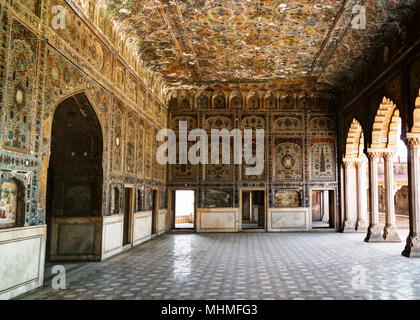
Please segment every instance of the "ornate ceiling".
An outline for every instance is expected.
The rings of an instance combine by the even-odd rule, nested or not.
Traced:
[[[353,8],[362,1],[352,0],[154,0],[107,0],[104,4],[108,17],[113,20],[118,32],[123,33],[134,45],[145,67],[159,73],[171,88],[178,88],[189,85],[202,86],[214,83],[240,84],[259,83],[290,86],[295,85],[323,88],[334,86],[343,75],[350,70],[355,61],[362,57],[364,48],[372,46],[388,22],[398,24],[399,11],[418,0],[365,0],[366,14],[366,29],[357,30],[352,28]]]

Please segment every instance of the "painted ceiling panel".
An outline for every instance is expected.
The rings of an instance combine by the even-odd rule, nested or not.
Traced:
[[[139,56],[145,67],[159,73],[166,81],[168,85],[174,87],[189,84],[202,84],[219,82],[230,83],[266,83],[311,84],[322,87],[334,85],[363,53],[363,49],[370,46],[380,34],[386,24],[390,22],[398,24],[399,11],[413,4],[416,0],[397,1],[391,0],[365,0],[367,29],[355,30],[351,25],[354,7],[361,1],[351,0],[153,0],[108,0],[104,5],[108,14],[118,27],[118,31],[135,38]]]

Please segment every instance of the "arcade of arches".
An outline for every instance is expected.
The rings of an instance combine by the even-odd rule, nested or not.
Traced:
[[[260,241],[291,242],[290,232],[298,244],[320,241],[327,248],[329,235],[336,251],[336,238],[356,240],[372,249],[384,242],[406,257],[420,257],[420,3],[416,1],[365,1],[366,28],[352,28],[356,1],[331,0],[289,1],[186,0],[182,1],[147,0],[143,1],[55,0],[0,0],[0,113],[1,117],[0,166],[0,298],[10,299],[41,287],[50,268],[56,262],[97,264],[118,254],[134,254],[136,246],[152,246],[154,237],[157,241],[188,240],[194,252],[202,253],[190,242],[209,247],[204,241],[228,232],[227,239],[250,236]],[[264,129],[264,145],[252,139],[252,151],[264,150],[264,170],[257,175],[247,175],[245,164],[158,164],[155,156],[160,145],[155,136],[163,128],[171,128],[180,137],[179,121],[186,121],[189,130],[198,128],[209,134],[214,129]],[[175,204],[185,203],[185,211]]]

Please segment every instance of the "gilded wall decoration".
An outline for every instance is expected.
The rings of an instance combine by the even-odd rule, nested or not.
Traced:
[[[336,177],[336,171],[335,140],[332,138],[312,138],[310,142],[311,175],[310,176],[312,181],[335,181]]]
[[[127,124],[126,137],[125,160],[125,170],[127,173],[134,174],[136,173],[136,131],[135,120],[132,118],[128,120]]]
[[[216,109],[225,109],[226,107],[226,99],[224,93],[222,92],[215,91],[213,94],[213,108]]]
[[[310,120],[309,126],[309,130],[313,132],[328,132],[335,131],[335,124],[333,119],[329,117],[317,116],[313,116]]]
[[[18,192],[18,187],[14,180],[4,180],[1,185],[0,204],[0,228],[14,227],[16,223],[17,208],[18,202],[17,196]]]
[[[264,99],[264,107],[268,109],[276,109],[277,107],[277,96],[274,94],[276,93],[267,93]]]
[[[217,156],[211,153],[212,146],[209,142],[209,148],[208,152],[209,158],[209,164],[205,164],[205,172],[204,181],[211,182],[209,181],[225,182],[233,180],[233,143],[231,146],[220,143],[213,148],[219,147],[219,155]],[[224,164],[222,154],[230,154],[229,158],[230,164]]]
[[[233,122],[231,118],[230,117],[222,116],[214,116],[208,115],[208,116],[205,121],[204,125],[204,129],[209,131],[212,129],[220,129],[218,130],[226,129],[230,130],[233,129]]]
[[[250,129],[254,130],[259,129],[265,129],[266,127],[265,121],[265,117],[259,116],[243,116],[241,123],[241,129]]]
[[[24,5],[28,8],[35,14],[39,16],[40,6],[41,0],[21,0],[23,4]]]
[[[273,121],[273,131],[276,132],[290,132],[301,131],[304,129],[303,122],[303,117],[298,115],[297,116],[293,115],[275,115]]]
[[[182,109],[190,109],[192,108],[191,99],[189,96],[185,95],[180,97],[179,98],[179,108]]]
[[[125,180],[138,185],[145,183],[140,180],[144,174],[133,177],[141,166],[141,148],[137,148],[137,142],[132,147],[130,141],[142,140],[137,129],[137,114],[126,112],[131,108],[145,118],[145,123],[162,126],[166,125],[166,109],[161,105],[154,94],[162,89],[157,76],[148,81],[155,86],[145,88],[138,78],[140,74],[125,71],[127,63],[91,24],[85,22],[85,17],[79,17],[80,11],[74,10],[74,4],[58,0],[44,1],[42,19],[31,13],[40,9],[39,2],[22,0],[3,4],[0,13],[3,28],[0,32],[0,41],[4,50],[0,50],[0,60],[2,88],[2,149],[0,153],[0,163],[3,169],[33,176],[31,183],[25,183],[24,194],[20,201],[18,196],[18,209],[23,211],[23,216],[17,218],[16,226],[45,224],[48,169],[50,160],[51,132],[56,107],[67,98],[73,98],[83,92],[98,117],[102,131],[104,144],[103,165],[103,177],[100,182],[104,187],[94,194],[90,192],[89,186],[72,186],[70,181],[63,191],[63,202],[68,211],[76,212],[87,211],[84,199],[95,198],[103,201],[102,212],[94,211],[98,215],[114,214],[110,207],[111,190],[108,184],[119,185]],[[52,18],[50,5],[62,5],[66,8],[67,28],[62,30],[50,28]],[[116,96],[122,94],[112,82],[114,74],[114,64],[122,66],[122,73],[119,82],[126,93],[119,102]],[[146,183],[165,184],[165,169],[161,165],[156,172],[157,179]],[[130,115],[135,123],[126,126],[124,122],[124,114]],[[113,100],[115,100],[121,114],[114,114]],[[130,135],[134,127],[134,139],[125,140],[124,135]],[[76,207],[69,205],[74,202],[75,196],[80,196],[81,201],[77,202]],[[146,110],[151,116],[144,115],[143,107],[146,103],[150,107]],[[43,41],[39,41],[37,31],[43,31]],[[85,110],[84,102],[79,102],[79,110]],[[75,142],[84,140],[80,137],[72,136]],[[143,97],[137,93],[137,87],[144,92]],[[133,102],[141,101],[133,107]],[[119,147],[114,147],[118,139]],[[10,132],[13,128],[13,138]]]
[[[132,101],[136,101],[137,89],[137,81],[135,77],[130,73],[128,73],[126,84],[125,91],[128,95]]]
[[[171,129],[178,133],[179,129],[179,122],[181,121],[185,121],[187,126],[187,130],[191,130],[192,129],[197,128],[197,121],[195,115],[192,116],[186,115],[181,116],[173,115],[173,117],[171,120]]]
[[[219,188],[215,189],[211,188],[206,188],[202,190],[202,207],[212,208],[221,207],[219,208],[228,207],[232,207],[233,203],[233,196],[232,191],[231,189],[223,188]]]
[[[117,171],[118,172],[122,171],[123,151],[123,145],[124,141],[123,134],[123,128],[124,118],[123,113],[119,104],[121,103],[116,102],[114,108],[112,121],[113,121],[112,129],[113,131],[111,144],[112,148],[112,167],[113,171]]]
[[[278,208],[296,207],[300,207],[301,205],[301,194],[299,191],[295,190],[278,190],[275,194],[275,207]]]
[[[233,91],[230,96],[230,108],[235,109],[242,109],[243,107],[243,98],[242,94],[238,91]]]
[[[302,181],[303,179],[303,143],[301,138],[275,138],[273,148],[273,180],[281,182]]]
[[[166,209],[167,207],[167,191],[164,189],[159,189],[159,209]]]
[[[240,168],[241,177],[241,181],[265,181],[266,179],[266,169],[267,171],[266,165],[267,161],[266,160],[267,158],[265,153],[264,156],[264,165],[262,173],[259,175],[250,175],[246,173],[247,168],[250,168],[255,166],[249,165],[241,165]],[[244,144],[244,148],[246,147],[250,147],[252,151],[252,156],[255,157],[256,155],[257,149],[257,145],[256,140],[257,139],[253,138],[251,146]],[[260,148],[266,152],[264,146],[265,145],[260,146]]]
[[[209,109],[210,107],[210,97],[211,97],[210,93],[203,92],[199,94],[196,99],[196,105],[197,109]]]
[[[139,127],[138,125],[137,134],[137,146],[136,144],[137,155],[136,159],[137,163],[137,175],[141,180],[144,176],[144,144],[145,146],[144,137],[144,128],[142,124],[142,122],[141,121]]]
[[[116,87],[120,89],[122,91],[124,91],[125,87],[125,67],[122,62],[118,59],[117,58],[114,62],[113,76],[114,76],[113,80]]]
[[[147,211],[151,211],[153,207],[153,191],[151,188],[147,187],[145,189],[144,206],[144,210]]]
[[[177,164],[173,165],[169,165],[170,169],[170,175],[169,180],[174,181],[195,181],[196,179],[196,166],[189,164]]]
[[[37,35],[32,32],[18,21],[14,19],[11,26],[11,36],[9,50],[9,62],[7,72],[7,86],[5,95],[4,110],[3,148],[20,152],[29,153],[31,148],[32,134],[33,130],[32,123],[33,112],[35,105],[35,101],[37,64],[39,44]]]
[[[247,100],[247,108],[250,109],[259,109],[260,107],[260,101],[258,93],[252,92],[251,91],[248,95]]]
[[[0,171],[0,228],[23,227],[26,222],[29,226],[43,221],[38,215],[37,219],[30,215],[29,209],[31,205],[31,192],[30,192],[32,180],[32,172],[12,172]]]
[[[145,150],[144,159],[144,174],[146,179],[152,179],[152,172],[153,152],[153,146],[154,144],[150,142],[154,141],[154,137],[151,129],[150,128],[146,128],[145,133],[145,140],[146,142],[144,152]]]

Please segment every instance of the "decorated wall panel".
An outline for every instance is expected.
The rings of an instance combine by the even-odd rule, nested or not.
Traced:
[[[310,177],[312,181],[335,181],[336,177],[336,172],[337,168],[336,163],[336,159],[335,144],[334,139],[328,138],[312,138],[310,142],[311,173]]]
[[[266,188],[269,207],[309,206],[309,188],[318,187],[329,187],[333,188],[337,186],[336,167],[336,137],[335,114],[326,100],[320,97],[300,95],[273,90],[240,89],[224,87],[223,89],[207,89],[188,94],[178,91],[173,94],[169,103],[168,125],[176,131],[178,121],[182,119],[188,122],[188,130],[196,126],[209,133],[213,129],[241,129],[264,130],[264,155],[265,163],[263,173],[257,176],[246,175],[245,171],[248,166],[244,164],[240,165],[233,164],[234,158],[231,149],[231,164],[185,165],[169,165],[168,187],[174,188],[190,186],[201,190],[197,205],[201,207],[212,206],[221,207],[227,204],[223,201],[214,201],[216,194],[223,199],[221,191],[229,193],[233,207],[239,207],[240,188]],[[195,105],[181,105],[178,97],[195,96]],[[256,150],[255,135],[252,140],[253,156]],[[210,138],[209,136],[209,160],[212,161]],[[221,163],[221,150],[219,145],[219,160]],[[204,101],[199,106],[198,97]],[[220,98],[219,102],[215,103],[216,96]],[[211,99],[211,103],[207,105],[207,99]],[[210,185],[217,183],[217,187]]]
[[[303,142],[302,138],[285,138],[275,137],[273,145],[273,181],[284,182],[298,182],[303,181]]]
[[[108,215],[123,212],[124,204],[122,195],[124,183],[134,184],[140,190],[151,184],[161,187],[165,185],[165,170],[160,166],[155,170],[154,181],[149,173],[149,180],[145,180],[143,170],[145,148],[150,152],[148,170],[152,170],[151,153],[157,149],[148,147],[154,139],[145,140],[144,130],[138,126],[159,128],[167,124],[166,109],[161,102],[161,84],[155,78],[153,87],[147,87],[143,81],[145,74],[137,74],[94,26],[84,18],[73,4],[59,0],[38,1],[17,0],[12,2],[2,1],[0,15],[2,26],[0,33],[0,79],[1,127],[0,170],[2,174],[2,182],[9,181],[2,187],[11,199],[0,200],[0,223],[7,220],[7,227],[42,224],[46,222],[47,184],[52,136],[52,125],[57,107],[61,102],[82,94],[87,101],[76,99],[74,107],[82,113],[86,110],[83,103],[89,103],[97,116],[102,131],[103,147],[102,161],[96,165],[104,171],[98,189],[89,194],[88,188],[71,185],[71,178],[63,188],[63,206],[73,212],[81,212],[75,204],[74,195],[99,199],[94,210],[87,210],[80,201],[84,211],[97,215]],[[63,5],[66,9],[66,29],[52,29],[52,11],[50,5]],[[114,211],[115,204],[113,200],[115,185],[120,193],[118,211]],[[70,134],[66,138],[83,145],[84,138]],[[82,154],[89,156],[89,150],[85,150]],[[75,148],[74,155],[81,150]],[[88,13],[92,11],[89,5]]]
[[[20,152],[29,153],[31,149],[32,133],[32,124],[36,99],[36,85],[37,65],[39,46],[38,36],[27,27],[14,18],[11,25],[11,33],[9,49],[9,60],[7,70],[7,83],[5,95],[4,123],[3,132],[3,148]]]

